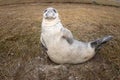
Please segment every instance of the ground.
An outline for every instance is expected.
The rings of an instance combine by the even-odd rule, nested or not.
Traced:
[[[95,5],[85,4],[70,4],[64,3],[66,4],[48,3],[49,4],[41,3],[31,3],[27,4],[23,4],[5,5],[0,6],[0,80],[120,80],[120,8],[115,7]],[[65,64],[61,65],[53,63],[48,57],[46,53],[41,49],[40,40],[41,24],[42,20],[42,16],[43,10],[50,6],[52,6],[56,8],[59,12],[61,20],[64,26],[71,30],[75,38],[82,41],[91,41],[100,37],[107,36],[105,35],[110,35],[114,36],[112,40],[103,47],[100,51],[96,53],[96,56],[92,59],[85,63],[75,65],[69,64]]]

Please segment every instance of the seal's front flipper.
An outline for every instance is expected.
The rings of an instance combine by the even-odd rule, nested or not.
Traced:
[[[42,35],[40,39],[41,41],[41,46],[44,51],[47,51],[48,50],[44,40],[42,37]]]
[[[41,46],[44,51],[45,51],[49,50],[41,43]]]
[[[62,28],[61,30],[62,34],[62,38],[66,40],[69,44],[72,44],[73,42],[73,36],[70,30],[66,29],[67,28]]]
[[[112,39],[112,36],[107,36],[103,38],[101,38],[91,42],[91,47],[96,49],[95,50],[95,51],[99,50],[102,46],[104,44]]]

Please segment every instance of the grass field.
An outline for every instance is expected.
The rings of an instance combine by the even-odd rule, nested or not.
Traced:
[[[111,7],[105,6],[87,5],[83,4],[66,4],[68,3],[61,4],[51,3],[47,4],[43,3],[33,3],[29,4],[24,4],[10,5],[0,6],[0,80],[119,80],[120,78],[120,8]],[[93,59],[85,63],[76,65],[72,65],[68,64],[62,65],[55,64],[49,60],[49,59],[45,53],[41,50],[40,45],[40,35],[41,27],[42,15],[42,11],[49,6],[52,6],[59,10],[60,17],[64,26],[71,30],[75,38],[79,40],[85,41],[89,41],[108,35],[112,35],[114,36],[113,40],[106,44],[97,54]]]
[[[36,3],[47,3],[45,2],[50,3],[55,3],[53,2],[60,3],[79,3],[77,4],[82,3],[93,4],[106,5],[113,6],[117,6],[118,7],[119,6],[120,8],[120,1],[118,0],[11,0],[13,1],[9,0],[0,0],[0,5],[4,5],[13,4],[23,4]]]

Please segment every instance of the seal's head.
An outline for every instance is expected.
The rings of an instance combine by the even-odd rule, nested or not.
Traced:
[[[48,8],[44,10],[43,18],[47,20],[54,20],[58,18],[58,13],[56,9],[51,7]]]

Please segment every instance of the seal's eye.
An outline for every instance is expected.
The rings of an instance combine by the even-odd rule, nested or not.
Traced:
[[[48,11],[46,10],[48,9],[44,10],[44,13]]]
[[[54,9],[52,10],[56,13],[58,12]]]

